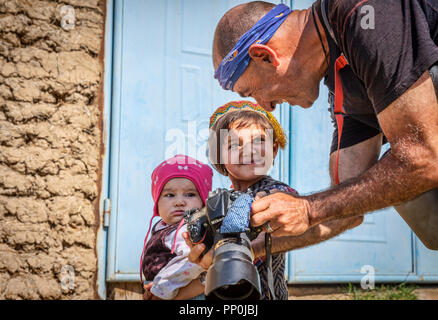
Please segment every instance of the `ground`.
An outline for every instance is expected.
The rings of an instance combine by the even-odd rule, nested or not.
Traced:
[[[354,286],[347,284],[343,285],[289,285],[289,300],[360,300],[367,299],[378,300],[399,299],[438,300],[438,285],[423,285],[405,284],[400,287],[399,285],[392,285],[382,284],[376,285],[376,290],[367,291],[361,290],[359,286]]]
[[[438,300],[438,284],[431,285],[405,284],[399,285],[377,284],[375,290],[367,291],[361,290],[360,286],[348,284],[341,284],[337,285],[288,285],[289,295],[289,300],[365,300],[387,300],[392,299],[403,300]],[[141,300],[142,298],[140,285],[137,283],[114,283],[109,285],[109,290],[108,299],[121,300]]]

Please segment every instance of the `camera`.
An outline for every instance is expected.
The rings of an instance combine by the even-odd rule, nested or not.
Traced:
[[[234,202],[245,193],[237,191],[230,191],[226,189],[221,188],[209,193],[204,209],[194,209],[184,212],[184,218],[187,224],[187,228],[191,241],[196,244],[204,243],[206,248],[201,257],[214,245],[214,255],[212,264],[207,272],[205,292],[206,300],[256,300],[260,299],[261,292],[259,275],[256,268],[253,263],[253,255],[251,247],[251,241],[255,239],[262,229],[249,227],[249,211],[244,213],[247,224],[247,227],[237,232],[220,232],[222,224],[227,215],[230,211]]]

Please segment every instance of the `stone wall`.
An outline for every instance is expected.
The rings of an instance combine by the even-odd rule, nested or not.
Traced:
[[[99,219],[98,206],[101,176],[102,134],[103,86],[103,47],[105,12],[105,1],[88,0],[39,1],[33,0],[0,0],[0,299],[97,299],[96,280],[97,267],[96,246],[96,235]]]

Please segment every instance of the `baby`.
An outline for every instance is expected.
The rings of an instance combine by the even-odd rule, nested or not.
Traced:
[[[223,175],[228,176],[231,181],[233,189],[249,193],[254,197],[261,192],[269,193],[274,191],[281,191],[296,194],[295,190],[283,183],[275,180],[267,175],[280,148],[284,148],[286,144],[285,134],[274,116],[257,105],[248,101],[234,101],[226,104],[216,110],[210,119],[211,134],[209,141],[210,159],[217,171]],[[288,300],[287,285],[285,279],[285,253],[272,255],[273,288],[269,289],[268,274],[268,267],[263,258],[254,261],[261,279],[262,299],[272,299],[269,293],[272,289],[276,300]]]
[[[178,155],[163,162],[155,168],[152,174],[152,194],[155,205],[153,215],[150,222],[141,258],[141,264],[140,277],[144,276],[146,280],[151,282],[144,285],[145,292],[144,299],[155,299],[178,300],[194,298],[203,294],[204,286],[200,281],[200,277],[204,270],[197,265],[189,262],[187,258],[190,249],[180,234],[186,230],[183,217],[185,211],[196,208],[200,209],[205,205],[205,201],[212,186],[212,168],[192,158],[182,155]],[[147,241],[151,228],[152,219],[157,216],[161,218],[152,228],[151,238]]]

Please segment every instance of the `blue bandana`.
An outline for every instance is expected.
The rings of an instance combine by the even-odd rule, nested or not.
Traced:
[[[215,72],[215,78],[219,80],[219,82],[223,89],[228,90],[232,90],[235,83],[246,69],[250,61],[250,57],[248,51],[250,46],[255,43],[260,44],[266,44],[286,18],[292,12],[285,4],[280,4],[276,6],[256,23],[252,28],[241,37],[234,47],[224,58]]]

